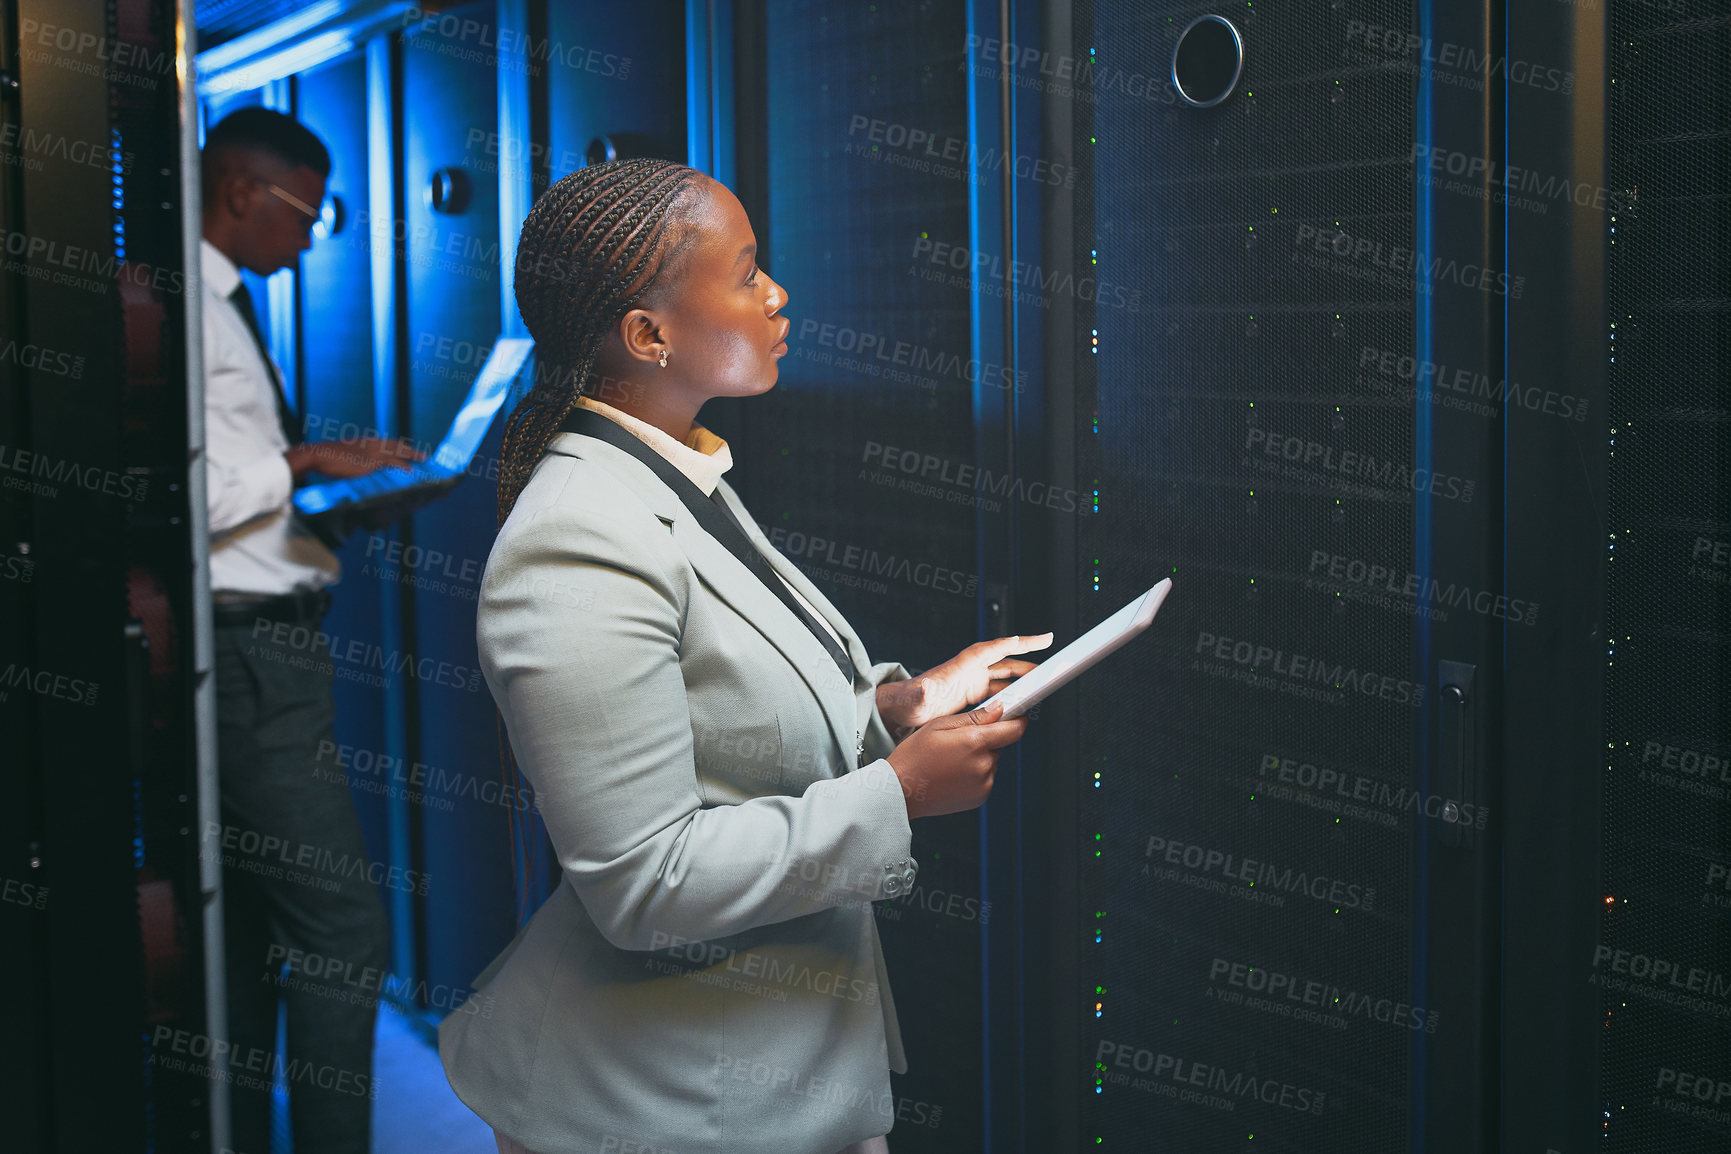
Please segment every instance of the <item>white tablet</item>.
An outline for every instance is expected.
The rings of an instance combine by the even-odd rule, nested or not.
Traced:
[[[1171,580],[1167,577],[1056,653],[1039,663],[1035,670],[1017,679],[980,706],[1002,701],[1005,707],[1002,718],[1017,717],[1142,632],[1147,629],[1171,588]]]

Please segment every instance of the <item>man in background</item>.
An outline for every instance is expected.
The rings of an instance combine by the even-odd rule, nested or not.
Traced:
[[[286,1068],[295,1148],[319,1154],[368,1154],[376,998],[388,966],[386,918],[346,780],[320,771],[316,750],[333,736],[332,662],[318,630],[340,570],[337,557],[293,512],[292,491],[310,473],[349,478],[420,456],[400,441],[366,438],[310,444],[260,333],[254,304],[239,269],[265,276],[295,264],[310,245],[332,162],[321,140],[290,117],[258,107],[236,111],[209,130],[203,152],[202,293],[210,563],[214,610],[222,831],[205,848],[223,860],[229,1040],[255,1077],[231,1083],[234,1151],[267,1154],[279,1000],[287,1003]]]

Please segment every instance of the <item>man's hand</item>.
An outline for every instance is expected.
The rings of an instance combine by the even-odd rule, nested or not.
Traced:
[[[334,441],[309,442],[290,447],[285,453],[294,480],[298,485],[307,473],[316,472],[335,478],[349,478],[361,476],[385,467],[403,467],[408,463],[424,459],[425,455],[403,439],[360,437]]]
[[[970,703],[986,699],[1036,667],[1035,663],[1007,656],[1043,649],[1052,645],[1053,633],[1037,635],[1018,635],[977,643],[961,651],[956,657],[912,679],[881,684],[876,691],[877,710],[892,734],[898,737],[934,719],[952,715]]]

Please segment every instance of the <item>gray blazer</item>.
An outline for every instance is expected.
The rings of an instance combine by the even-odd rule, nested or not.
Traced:
[[[729,551],[699,526],[672,491],[632,455],[593,437],[557,433],[495,541],[477,607],[480,662],[561,863],[563,883],[475,983],[478,992],[439,1027],[440,1056],[456,1094],[494,1128],[542,1154],[652,1149],[659,1154],[825,1154],[892,1128],[889,1071],[907,1070],[871,903],[907,891],[915,878],[905,800],[886,756],[895,744],[874,706],[877,685],[909,676],[899,663],[874,664],[840,612],[765,538],[725,481],[718,487],[756,546],[837,630],[853,661],[851,686],[812,632]]]

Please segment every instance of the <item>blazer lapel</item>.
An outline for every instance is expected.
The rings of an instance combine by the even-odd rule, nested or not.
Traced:
[[[731,487],[723,479],[718,486],[724,500],[733,510],[754,544],[770,563],[818,612],[837,631],[856,669],[869,670],[872,665],[862,643],[843,616],[797,565],[771,545]]]
[[[798,672],[820,704],[842,756],[844,770],[853,768],[856,741],[853,687],[840,680],[836,664],[822,644],[750,570],[697,523],[679,499],[645,464],[612,444],[575,433],[560,432],[549,442],[549,449],[597,461],[631,487],[668,526],[706,585],[762,634]],[[753,521],[724,483],[722,493],[755,543],[763,540]],[[857,673],[863,654],[851,630],[839,629]],[[802,587],[801,592],[834,625],[835,610],[825,600]],[[766,555],[777,571],[785,573],[783,557],[770,549]]]

